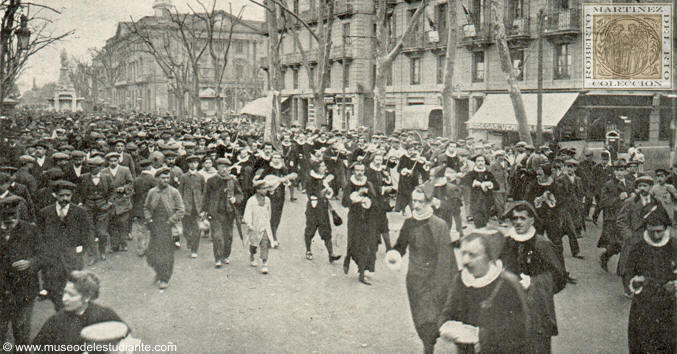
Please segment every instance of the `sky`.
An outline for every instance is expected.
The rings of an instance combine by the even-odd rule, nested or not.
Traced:
[[[144,16],[153,15],[152,0],[33,0],[34,3],[47,5],[59,10],[62,14],[55,14],[46,10],[41,10],[37,13],[38,9],[34,6],[30,8],[30,15],[48,18],[52,21],[45,30],[56,35],[73,30],[75,31],[71,36],[46,48],[29,58],[26,68],[18,81],[18,85],[21,92],[31,88],[34,80],[38,86],[58,80],[60,64],[60,53],[64,48],[70,56],[85,60],[90,60],[88,53],[89,48],[99,48],[103,46],[106,40],[115,34],[118,22],[129,21],[130,17],[136,20]],[[200,0],[208,7],[215,1],[217,9],[228,10],[230,2],[234,13],[238,12],[241,6],[245,6],[244,19],[262,20],[264,15],[263,9],[247,0]],[[173,0],[173,3],[180,12],[188,12],[190,6],[197,10],[200,6],[197,0]]]

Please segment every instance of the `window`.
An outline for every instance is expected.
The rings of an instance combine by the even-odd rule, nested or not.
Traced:
[[[436,83],[439,84],[443,84],[444,80],[444,75],[445,75],[444,71],[445,61],[446,56],[439,55],[438,57],[437,55],[437,76]]]
[[[413,85],[417,85],[421,83],[421,58],[411,58],[410,63],[411,67],[410,68],[410,84]]]
[[[384,77],[385,75],[386,85],[388,86],[392,86],[393,84],[393,74],[392,63],[386,71],[385,69]]]
[[[437,28],[436,30],[441,33],[439,34],[446,32],[447,7],[446,3],[438,5],[437,8]]]
[[[315,77],[316,73],[316,67],[315,65],[311,65],[308,79],[309,82],[317,82],[315,81],[316,79]]]
[[[474,52],[473,55],[472,78],[472,82],[483,82],[485,77],[484,60],[484,52]]]
[[[316,10],[315,5],[315,0],[309,0],[309,8],[311,12],[311,16]]]
[[[419,23],[415,23],[413,28],[411,32],[410,33],[411,38],[419,38],[419,36],[421,28],[420,24],[420,20],[419,19]],[[417,9],[413,9],[408,11],[408,18],[410,22],[412,18],[416,10]],[[421,16],[420,19],[424,19],[424,16]]]
[[[388,28],[388,38],[394,39],[397,35],[397,28],[396,15],[394,12],[389,14],[387,18]]]
[[[286,89],[287,86],[286,81],[286,71],[283,70],[281,73],[282,81],[281,79],[282,89]]]
[[[508,5],[509,7],[510,14],[513,19],[519,18],[523,18],[524,16],[524,0],[510,0]]]
[[[554,67],[554,79],[571,79],[571,64],[572,62],[569,44],[565,43],[563,44],[555,44]]]
[[[299,12],[299,0],[294,0],[293,3],[293,9],[292,9],[295,14],[298,14]]]
[[[350,33],[351,35],[350,28],[350,24],[349,22],[347,23],[343,23],[342,27],[343,33],[342,31],[343,38],[343,42],[345,45],[349,45],[351,44],[351,40]]]
[[[515,49],[510,51],[510,54],[513,65],[515,71],[515,75],[518,81],[522,81],[524,78],[524,49]]]
[[[344,66],[343,79],[343,83],[344,87],[349,87],[350,85],[350,62],[345,62],[343,68]]]
[[[332,87],[331,74],[332,71],[330,66],[328,66],[326,71],[325,82],[325,88],[329,88]]]
[[[240,54],[242,54],[244,51],[244,41],[240,40],[233,40],[234,50],[235,48],[235,53]]]
[[[372,65],[371,80],[371,89],[373,90],[375,86],[376,76],[376,65],[374,64]]]
[[[485,15],[484,10],[485,4],[485,0],[474,0],[472,6],[472,12],[473,22],[475,25],[477,31],[481,28],[485,21],[484,20]]]
[[[293,89],[298,89],[298,70],[292,70],[293,78]]]
[[[256,63],[257,59],[257,42],[252,42],[252,54],[253,62]]]

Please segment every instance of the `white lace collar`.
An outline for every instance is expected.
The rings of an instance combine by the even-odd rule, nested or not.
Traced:
[[[479,168],[479,167],[475,165],[474,170],[476,172],[485,172],[486,170],[486,166],[482,168]]]
[[[284,163],[282,162],[281,162],[278,164],[274,164],[273,165],[272,160],[269,164],[270,167],[274,169],[280,169],[284,167]]]
[[[356,177],[356,175],[351,175],[350,180],[352,183],[358,186],[363,186],[367,183],[367,179],[366,176],[362,176],[362,178],[361,180],[357,180]]]
[[[452,158],[456,157],[457,153],[457,152],[458,151],[454,150],[453,154],[449,154],[448,150],[445,151],[446,156]]]
[[[470,273],[467,268],[463,268],[461,272],[461,280],[466,287],[475,288],[482,288],[490,284],[497,279],[500,275],[503,269],[503,265],[500,259],[494,262],[490,263],[489,268],[487,272],[484,276],[477,278]]]
[[[525,242],[531,239],[535,236],[536,231],[534,227],[532,225],[525,234],[518,234],[515,228],[513,227],[510,228],[507,236],[518,242]]]
[[[544,183],[543,182],[542,184],[540,180],[537,181],[539,185],[544,186],[550,186],[552,184],[553,180],[551,176],[548,176],[548,180]]]
[[[652,240],[650,236],[649,235],[647,230],[644,231],[643,236],[644,241],[651,246],[657,248],[665,246],[669,241],[670,239],[670,228],[667,228],[663,233],[662,238],[657,242]]]
[[[383,165],[380,166],[380,168],[375,167],[373,163],[374,162],[370,163],[369,167],[373,170],[377,172],[379,172],[383,171],[383,170],[385,166]]]

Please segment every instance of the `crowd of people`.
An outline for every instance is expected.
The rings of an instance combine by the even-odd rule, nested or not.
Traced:
[[[29,343],[31,314],[36,297],[51,299],[57,312],[37,337],[50,339],[65,313],[99,308],[71,300],[78,291],[88,300],[97,298],[91,289],[98,278],[78,272],[95,263],[104,262],[111,253],[129,251],[128,242],[134,240],[134,252],[153,268],[158,289],[168,289],[172,274],[175,250],[184,247],[192,259],[197,258],[201,240],[211,239],[215,269],[229,265],[233,238],[238,237],[248,245],[250,265],[266,275],[271,269],[270,249],[285,247],[284,240],[296,235],[277,235],[286,203],[297,201],[295,193],[305,194],[305,258],[311,262],[316,255],[311,245],[316,233],[322,238],[330,264],[341,259],[332,239],[332,229],[347,220],[347,243],[342,266],[346,275],[355,262],[361,284],[371,285],[369,277],[376,269],[376,253],[383,243],[388,266],[396,269],[408,252],[407,292],[414,324],[427,352],[432,352],[438,337],[457,343],[460,352],[551,352],[551,337],[558,333],[553,297],[568,285],[578,282],[565,266],[563,237],[567,237],[573,259],[583,259],[577,239],[586,236],[586,224],[602,221],[600,265],[607,272],[609,258],[620,254],[617,270],[624,294],[633,299],[628,334],[630,352],[674,352],[676,268],[673,231],[677,177],[674,168],[643,173],[643,159],[622,160],[607,150],[596,160],[592,153],[550,144],[536,147],[520,142],[505,149],[472,138],[454,141],[441,137],[423,137],[417,132],[370,136],[363,130],[334,132],[283,126],[274,142],[264,141],[261,128],[238,122],[175,120],[149,115],[80,114],[63,116],[36,113],[0,122],[3,138],[0,154],[0,210],[3,236],[0,243],[0,330],[4,339],[10,323],[16,344]],[[401,213],[407,217],[396,240],[390,240],[389,213]],[[70,332],[67,341],[82,340]]]

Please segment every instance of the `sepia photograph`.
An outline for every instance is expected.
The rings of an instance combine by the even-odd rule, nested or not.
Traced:
[[[0,336],[3,353],[182,353],[563,353],[677,354],[677,61],[677,6],[673,0],[0,0]]]

